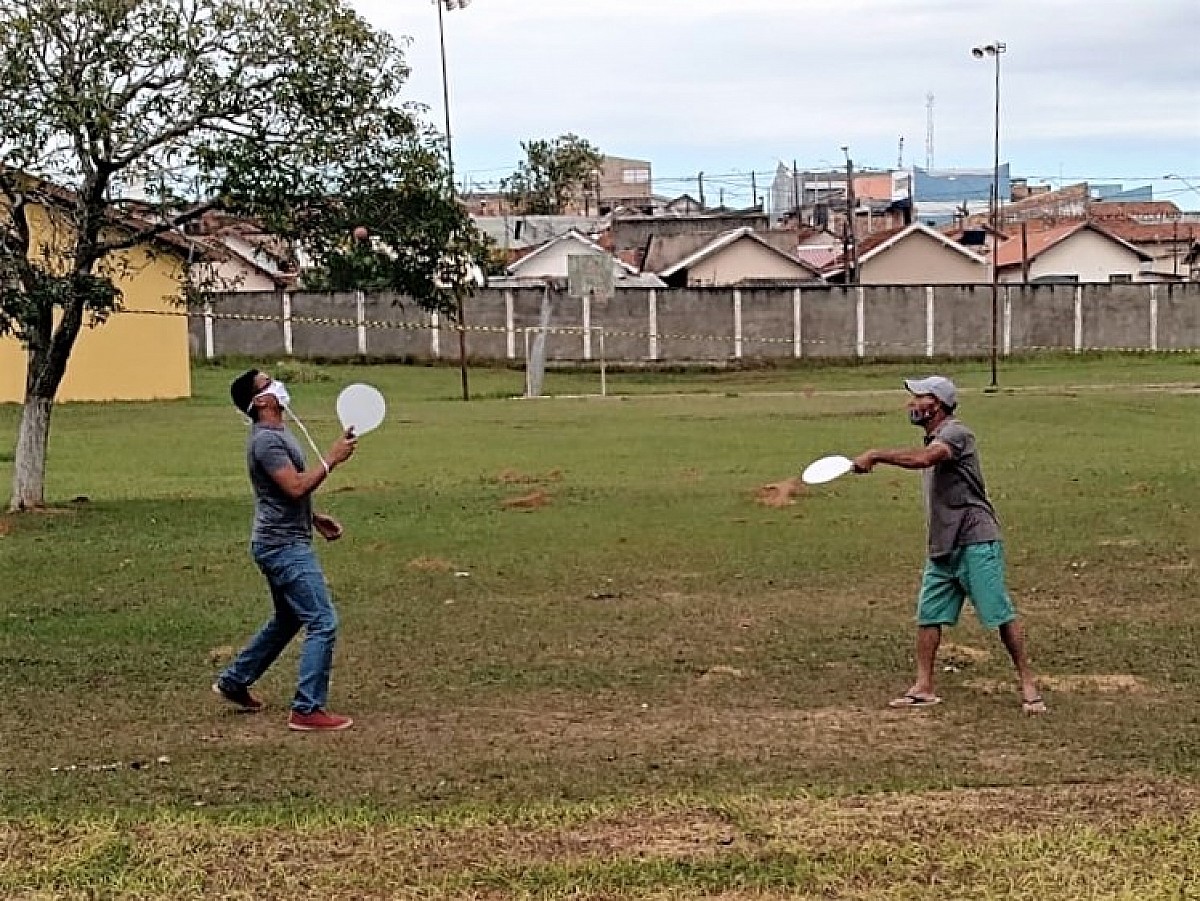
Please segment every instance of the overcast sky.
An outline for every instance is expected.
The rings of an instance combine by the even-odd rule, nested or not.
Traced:
[[[715,186],[729,173],[770,172],[781,160],[807,169],[844,161],[841,145],[848,145],[857,167],[895,167],[902,135],[905,165],[926,162],[926,94],[935,94],[935,166],[991,167],[994,62],[972,58],[971,47],[1000,40],[1008,45],[1002,60],[1002,159],[1034,180],[1153,182],[1157,196],[1200,210],[1200,0],[473,0],[468,8],[445,14],[454,150],[461,178],[491,182],[509,173],[521,157],[520,141],[574,131],[609,153],[651,160],[658,193],[676,194],[690,188],[682,178],[703,170]],[[426,104],[431,122],[443,122],[436,13],[432,0],[350,0],[366,19],[396,36],[411,38],[409,99]],[[725,178],[730,201],[749,201],[748,176]],[[1194,186],[1159,179],[1166,172],[1181,175]]]

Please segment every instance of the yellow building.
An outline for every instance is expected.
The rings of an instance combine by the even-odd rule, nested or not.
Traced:
[[[104,324],[81,330],[56,399],[62,401],[146,400],[190,397],[191,390],[187,317],[179,315],[151,315],[123,312],[113,314]],[[186,272],[185,251],[157,241],[149,248],[141,246],[117,253],[105,264],[122,295],[122,306],[129,311],[140,310],[155,313],[179,313],[182,309],[178,304]],[[0,403],[24,401],[26,354],[19,342],[10,337],[0,339]],[[45,245],[52,230],[44,210],[38,208],[33,211],[34,247]]]

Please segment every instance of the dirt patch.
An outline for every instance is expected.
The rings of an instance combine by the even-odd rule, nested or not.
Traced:
[[[539,509],[548,505],[552,498],[546,491],[539,489],[523,495],[506,499],[501,502],[501,506],[505,509],[517,509],[526,510]]]
[[[756,490],[754,496],[757,503],[767,507],[778,508],[789,506],[795,503],[795,499],[804,493],[805,487],[797,477],[761,486]]]
[[[435,756],[467,747],[485,748],[488,760],[507,760],[510,767],[526,757],[553,754],[563,761],[595,761],[597,753],[606,755],[611,764],[634,760],[646,765],[689,759],[755,765],[767,755],[785,752],[817,766],[835,761],[840,765],[861,754],[873,754],[880,745],[895,753],[928,749],[931,738],[928,717],[908,711],[891,711],[854,705],[808,708],[742,706],[729,708],[683,703],[643,703],[631,698],[627,703],[600,709],[589,703],[546,709],[503,707],[464,707],[451,712],[429,711],[401,721],[364,722],[362,731],[369,731],[371,744],[393,747],[420,746],[423,754]],[[742,678],[726,674],[713,677],[713,684],[741,683]]]
[[[233,660],[237,652],[237,648],[233,646],[228,645],[211,648],[207,655],[207,660],[209,664],[214,666],[223,665]]]
[[[0,517],[0,538],[7,537],[12,531],[12,525],[11,520],[7,517]]]
[[[1144,693],[1150,690],[1149,684],[1142,678],[1127,674],[1086,674],[1088,675],[1046,676],[1041,678],[1042,684],[1054,691],[1078,693]]]
[[[1126,674],[1085,674],[1081,675],[1043,675],[1038,677],[1039,686],[1054,692],[1069,693],[1095,693],[1100,694],[1123,693],[1132,693],[1139,694],[1151,691],[1151,687],[1147,681],[1137,676]],[[1008,694],[1016,691],[1016,683],[1007,681],[992,679],[976,679],[965,681],[964,686],[986,694]]]
[[[409,561],[407,567],[411,570],[423,572],[450,572],[455,568],[453,563],[442,558],[423,555]]]

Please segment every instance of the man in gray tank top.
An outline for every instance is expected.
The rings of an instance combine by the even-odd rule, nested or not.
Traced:
[[[987,494],[973,432],[955,416],[958,390],[948,378],[933,376],[904,382],[911,396],[907,405],[910,422],[924,430],[924,448],[915,449],[868,450],[854,460],[856,472],[867,474],[879,463],[922,471],[927,522],[928,552],[917,608],[917,674],[912,688],[889,704],[894,707],[925,707],[941,702],[934,688],[934,669],[943,627],[956,624],[968,596],[985,628],[997,629],[1019,675],[1023,712],[1035,714],[1047,712],[1027,659],[1023,630],[1005,585],[1003,548],[998,518]]]
[[[320,467],[308,468],[302,448],[283,420],[290,401],[286,388],[265,372],[250,369],[232,383],[230,391],[233,404],[253,421],[246,449],[246,461],[255,499],[250,553],[269,584],[274,608],[273,615],[212,686],[213,691],[245,711],[256,712],[265,705],[248,690],[261,677],[301,628],[305,630],[297,689],[291,705],[288,728],[297,731],[337,731],[351,727],[352,719],[326,710],[331,666],[338,621],[323,571],[311,545],[314,527],[327,540],[337,540],[343,530],[334,518],[313,512],[312,495],[334,468],[353,456],[357,438],[348,430],[319,461]]]

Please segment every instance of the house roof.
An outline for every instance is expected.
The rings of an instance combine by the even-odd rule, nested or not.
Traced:
[[[1124,218],[1158,221],[1168,221],[1180,218],[1181,210],[1173,201],[1098,201],[1089,204],[1089,214],[1095,219]]]
[[[1102,227],[1116,236],[1133,244],[1149,244],[1187,242],[1194,236],[1200,235],[1200,221],[1195,222],[1178,220],[1153,222],[1146,222],[1128,218],[1104,218],[1102,222]]]
[[[777,248],[769,241],[758,235],[749,225],[726,232],[711,239],[693,252],[658,273],[665,278],[692,267],[698,263],[718,253],[737,242],[744,239],[753,240],[773,253],[786,259],[815,276],[819,276],[818,270],[800,259]]]
[[[497,216],[471,215],[472,220],[478,229],[502,247],[516,248],[535,247],[541,243],[575,230],[583,234],[593,233],[607,227],[611,217],[553,216],[527,215]]]
[[[519,270],[529,262],[557,245],[567,241],[578,243],[598,254],[609,257],[629,275],[638,275],[637,270],[626,262],[612,254],[598,243],[572,228],[566,233],[550,240],[533,250],[508,266],[508,272],[512,275],[520,275]]]
[[[1016,239],[1010,240],[1000,246],[997,253],[996,264],[998,268],[1003,268],[1022,265],[1023,255],[1032,260],[1075,235],[1083,231],[1091,231],[1121,246],[1144,261],[1154,259],[1150,255],[1103,227],[1093,222],[1079,221],[1068,223],[1042,231],[1029,232],[1024,255],[1021,241]]]
[[[833,247],[824,247],[800,246],[797,251],[797,257],[804,263],[815,269],[820,270],[833,264],[840,260],[840,251]]]
[[[914,234],[922,234],[933,239],[947,248],[952,250],[977,263],[986,263],[985,259],[952,240],[945,235],[919,222],[916,222],[904,227],[871,235],[859,242],[858,249],[858,265],[860,266],[869,260],[884,253]]]
[[[240,264],[269,279],[278,288],[293,288],[298,284],[299,273],[295,271],[273,270],[227,243],[218,236],[210,236],[187,237],[202,254],[201,260],[207,262],[231,262]]]

